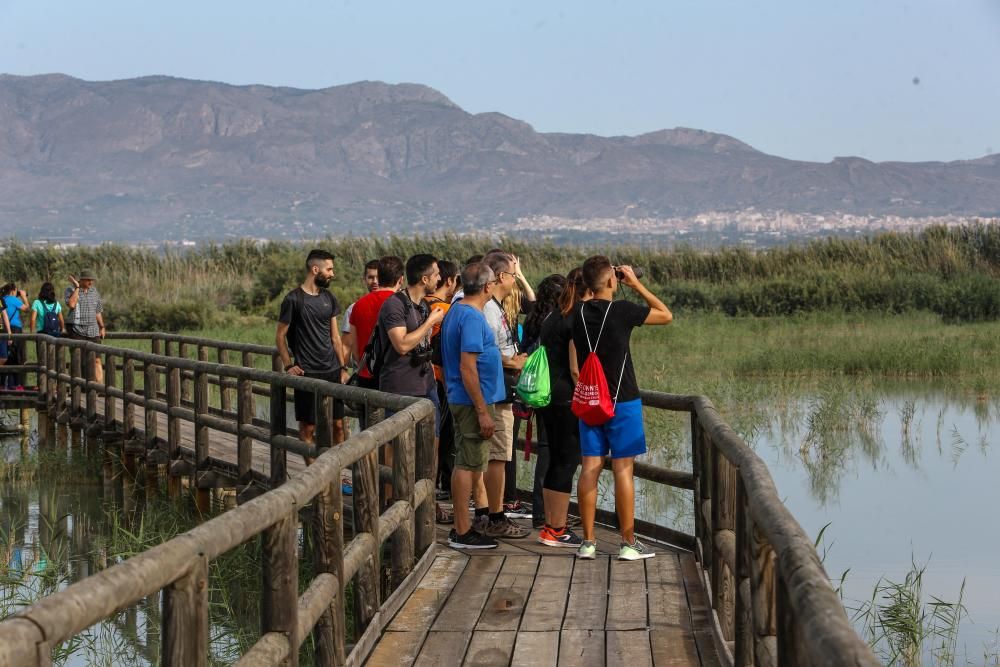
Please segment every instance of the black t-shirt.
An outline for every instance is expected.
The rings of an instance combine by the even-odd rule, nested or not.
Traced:
[[[549,366],[549,374],[552,394],[551,399],[552,404],[568,405],[571,401],[575,383],[570,372],[569,363],[569,344],[572,339],[572,317],[564,318],[558,310],[548,314],[540,326],[539,343],[546,348],[546,354]]]
[[[589,352],[587,338],[588,334],[602,365],[610,393],[614,397],[621,376],[621,383],[617,401],[625,402],[640,398],[629,345],[631,333],[634,328],[643,324],[651,309],[647,306],[625,301],[610,301],[593,299],[575,307],[572,325],[572,337],[576,347],[578,362],[581,369]],[[599,341],[598,336],[604,316],[609,309]],[[583,316],[581,320],[581,307]]]
[[[411,363],[410,355],[399,355],[389,340],[387,332],[393,328],[404,327],[407,333],[412,332],[423,324],[429,313],[429,306],[422,300],[414,304],[407,293],[404,291],[395,293],[385,301],[379,312],[377,327],[378,335],[383,336],[382,342],[386,351],[385,362],[381,369],[379,380],[379,390],[409,396],[425,396],[435,385],[433,370],[429,362],[415,368]],[[429,340],[420,345],[429,351]]]
[[[331,321],[340,311],[336,297],[326,290],[321,289],[317,295],[310,295],[299,287],[287,294],[281,303],[279,321],[289,325],[287,340],[296,364],[307,372],[329,372],[338,368],[340,364],[333,348],[331,336]]]

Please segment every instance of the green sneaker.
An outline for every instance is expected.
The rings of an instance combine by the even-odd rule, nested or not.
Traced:
[[[588,559],[592,560],[596,558],[596,542],[584,540],[577,550],[576,554],[578,559]]]
[[[655,553],[647,548],[636,539],[632,544],[622,543],[621,544],[618,556],[619,560],[635,561],[654,557]]]

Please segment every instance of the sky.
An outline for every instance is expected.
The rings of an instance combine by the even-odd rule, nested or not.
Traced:
[[[839,0],[835,2],[678,0],[648,2],[528,1],[386,2],[377,0],[203,1],[71,0],[0,0],[0,72],[23,75],[58,72],[93,81],[159,74],[240,84],[252,83],[317,88],[363,80],[422,83],[437,89],[471,113],[498,111],[527,122],[540,131],[628,135],[681,126],[729,134],[767,153],[820,162],[848,154],[878,161],[967,160],[1000,151],[1000,0]]]

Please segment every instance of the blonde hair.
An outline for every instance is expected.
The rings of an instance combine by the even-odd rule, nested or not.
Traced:
[[[513,288],[508,296],[504,298],[501,304],[510,325],[516,336],[517,324],[521,309],[521,297],[522,293],[519,283],[515,280]]]

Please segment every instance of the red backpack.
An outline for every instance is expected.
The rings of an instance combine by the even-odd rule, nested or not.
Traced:
[[[600,426],[614,417],[618,394],[623,376],[627,352],[624,360],[615,396],[611,397],[605,375],[599,358],[594,350],[598,345],[608,313],[612,304],[609,304],[601,323],[597,338],[592,346],[583,315],[584,302],[580,309],[580,316],[587,340],[589,352],[581,369],[572,398],[571,411],[588,426]]]

